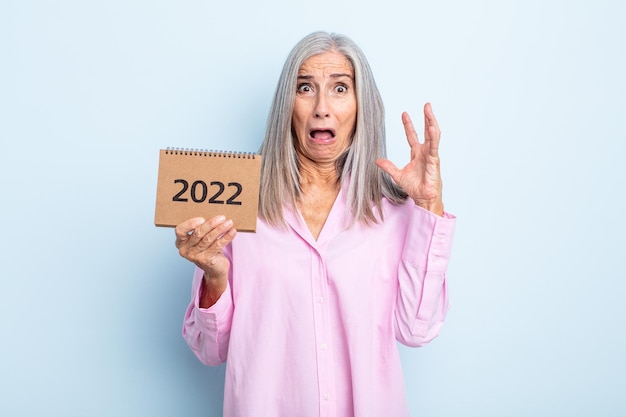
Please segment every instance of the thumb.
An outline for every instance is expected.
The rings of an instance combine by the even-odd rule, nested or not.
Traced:
[[[387,159],[377,159],[375,162],[377,166],[391,176],[394,181],[396,181],[396,180],[399,175],[400,170],[396,167],[394,163]]]

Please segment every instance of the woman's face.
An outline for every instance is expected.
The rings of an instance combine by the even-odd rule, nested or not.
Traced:
[[[327,52],[311,57],[304,62],[298,72],[297,90],[292,120],[292,125],[296,138],[296,150],[300,156],[317,163],[324,163],[333,162],[350,146],[356,123],[357,105],[354,78],[354,72],[351,64],[345,56],[337,52]]]

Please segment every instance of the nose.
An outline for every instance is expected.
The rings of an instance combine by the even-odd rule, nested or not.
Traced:
[[[318,118],[324,118],[329,117],[329,105],[327,97],[323,94],[318,94],[315,109],[315,117]]]

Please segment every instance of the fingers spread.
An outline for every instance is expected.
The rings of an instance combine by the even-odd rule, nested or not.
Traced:
[[[426,103],[424,107],[425,122],[426,126],[433,126],[437,127],[437,130],[439,128],[437,120],[432,109],[432,107],[431,103]]]
[[[419,143],[417,133],[413,125],[411,118],[407,112],[402,112],[402,120],[404,127],[408,143],[412,147],[415,143]]]
[[[425,141],[429,143],[430,155],[433,156],[437,156],[441,133],[439,127],[437,120],[433,113],[431,103],[426,103],[424,107],[425,131],[424,129]]]

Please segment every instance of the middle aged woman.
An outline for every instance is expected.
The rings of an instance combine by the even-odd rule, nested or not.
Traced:
[[[411,153],[410,162],[401,170],[385,158],[384,109],[369,66],[361,50],[346,36],[316,32],[302,39],[292,50],[283,68],[270,113],[266,135],[260,151],[263,156],[259,216],[256,234],[237,234],[230,220],[220,216],[210,219],[192,218],[176,227],[177,244],[180,254],[196,264],[191,301],[184,319],[183,336],[200,361],[211,366],[227,361],[224,400],[224,416],[408,416],[397,341],[410,346],[422,346],[437,335],[447,312],[446,273],[455,220],[443,210],[438,149],[440,130],[429,103],[424,108],[425,123],[424,142],[420,143],[408,114],[401,115]]]

